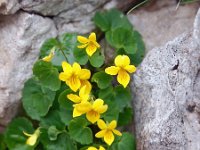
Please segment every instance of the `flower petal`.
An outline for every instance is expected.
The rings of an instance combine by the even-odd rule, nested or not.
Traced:
[[[81,67],[78,63],[74,62],[76,63],[73,63],[72,69],[74,74],[76,75],[80,75],[79,74],[81,70]]]
[[[103,105],[104,103],[105,102],[101,99],[96,99],[93,104],[93,109],[97,112],[101,114],[102,113],[106,112],[108,108],[108,106],[107,105]]]
[[[62,62],[62,67],[64,72],[72,72],[72,68],[70,64],[65,61]]]
[[[82,80],[86,80],[90,78],[91,74],[90,70],[86,69],[81,69],[79,73],[79,78]]]
[[[97,42],[93,41],[93,44],[98,48],[100,48],[100,46]]]
[[[98,150],[98,149],[94,147],[90,147],[86,150]]]
[[[101,147],[100,145],[99,150],[105,150],[105,149],[102,145]]]
[[[122,70],[121,69],[118,73],[117,80],[120,84],[122,84],[125,89],[126,87],[130,81],[130,76],[129,75],[126,71]]]
[[[91,102],[83,102],[85,103],[75,104],[74,106],[77,110],[78,111],[84,113],[82,114],[89,112],[91,110],[92,106],[90,103]]]
[[[76,108],[76,106],[73,111],[73,118],[76,117],[80,116],[85,113],[79,112]]]
[[[99,132],[95,134],[95,137],[100,138],[104,137],[107,130],[103,130],[99,131]]]
[[[61,81],[65,81],[69,79],[70,75],[64,72],[62,72],[59,74],[59,78]]]
[[[89,93],[87,89],[86,91],[86,86],[84,86],[80,88],[79,95],[82,101],[87,101],[89,98],[90,91]]]
[[[119,136],[122,136],[122,133],[119,131],[115,129],[111,130],[114,131],[112,132]]]
[[[127,65],[127,67],[126,65],[124,69],[130,73],[132,73],[136,71],[136,67],[133,65]]]
[[[75,103],[80,103],[81,102],[81,98],[78,96],[74,94],[68,94],[67,97],[68,99]]]
[[[117,121],[115,120],[113,120],[113,122],[112,120],[108,126],[108,128],[112,130],[113,129],[115,129],[117,125]]]
[[[113,75],[117,75],[118,72],[120,68],[115,66],[112,66],[107,68],[106,67],[105,72],[108,74]]]
[[[130,60],[128,56],[126,55],[118,55],[115,59],[115,64],[116,66],[124,68],[126,66],[130,64]]]
[[[87,47],[88,44],[84,44],[76,46],[79,48],[83,48]]]
[[[97,48],[93,43],[89,43],[89,44],[86,49],[86,53],[90,56],[91,56],[96,52]]]
[[[91,83],[87,80],[81,80],[81,87],[86,86],[86,90],[85,88],[86,91],[85,92],[89,94],[91,91],[92,87]]]
[[[29,134],[24,131],[23,130],[23,134],[29,137],[33,135],[34,134]]]
[[[97,112],[93,110],[90,110],[92,111],[88,111],[86,114],[86,118],[89,119],[87,120],[94,124],[98,119],[99,121],[100,116],[101,115]]]
[[[113,131],[108,131],[105,133],[104,140],[108,145],[111,145],[112,144],[114,140],[114,136],[112,132]]]
[[[97,122],[98,127],[102,130],[102,129],[106,129],[107,127],[107,125],[105,123],[102,119],[99,119]]]
[[[75,76],[73,76],[68,80],[66,81],[68,82],[66,82],[69,87],[74,91],[76,92],[79,88],[80,88],[81,84],[80,80]]]
[[[93,31],[89,36],[89,40],[92,41],[96,41],[96,35]]]
[[[77,36],[77,39],[80,43],[85,44],[89,42],[90,41],[86,38],[82,36]]]
[[[34,134],[28,138],[26,142],[27,145],[34,146],[37,140],[38,136]]]

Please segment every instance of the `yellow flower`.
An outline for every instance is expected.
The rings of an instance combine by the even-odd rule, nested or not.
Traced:
[[[86,86],[82,86],[84,87],[81,87],[79,92],[79,96],[75,94],[68,94],[67,97],[68,99],[75,103],[78,103],[85,102],[89,99],[90,95],[89,96],[90,92],[89,90],[86,90]]]
[[[98,119],[99,121],[100,115],[101,114],[107,111],[108,107],[107,105],[104,105],[104,101],[101,99],[97,99],[93,102],[88,102],[88,101],[78,104],[76,104],[75,103],[74,108],[76,111],[77,112],[73,113],[73,117],[76,117],[86,113],[86,117],[90,122],[94,124]]]
[[[44,61],[49,62],[53,59],[55,50],[55,48],[52,48],[52,49],[48,56],[46,56],[43,58],[41,59]]]
[[[89,36],[89,38],[86,38],[82,36],[77,36],[77,40],[83,45],[79,45],[78,48],[86,48],[86,51],[89,56],[91,56],[96,52],[97,48],[100,48],[100,46],[96,41],[96,35],[93,31]]]
[[[104,150],[106,149],[102,146],[99,147],[99,149],[96,148],[92,146],[87,149],[88,150]]]
[[[114,136],[113,133],[119,136],[123,135],[121,133],[121,132],[115,129],[117,127],[117,123],[116,120],[111,121],[111,123],[110,124],[106,124],[103,120],[99,119],[97,122],[98,127],[102,130],[95,134],[95,137],[100,138],[104,138],[104,141],[109,145],[111,145],[112,144],[114,140]]]
[[[81,69],[81,67],[78,63],[74,62],[72,66],[68,63],[64,61],[63,63],[62,61],[62,67],[64,72],[62,72],[59,74],[59,78],[61,81],[65,81],[68,86],[74,91],[76,92],[80,87],[85,86],[83,85],[89,86],[88,84],[91,84],[86,81],[90,78],[91,74],[90,70],[86,69]],[[90,87],[89,87],[87,88],[92,88]],[[86,82],[87,84],[85,84]]]
[[[40,130],[38,128],[33,134],[29,134],[23,131],[24,135],[28,136],[29,137],[26,141],[26,144],[32,146],[34,146],[35,145],[40,134]]]
[[[126,55],[119,55],[115,58],[115,62],[114,60],[116,66],[112,66],[105,69],[105,72],[108,74],[113,75],[117,75],[117,81],[121,84],[122,84],[125,89],[126,87],[130,81],[130,77],[128,73],[126,72],[132,73],[136,71],[136,67],[134,65],[130,65],[130,60],[128,56]]]

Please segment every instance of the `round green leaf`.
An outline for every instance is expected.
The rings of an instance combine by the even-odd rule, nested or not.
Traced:
[[[69,122],[74,118],[72,117],[73,111],[73,102],[71,102],[68,98],[67,100],[67,95],[73,92],[69,89],[68,89],[64,91],[59,95],[59,96],[58,100],[60,105],[60,109],[59,112],[62,122],[66,123],[65,124],[65,125],[69,125]]]
[[[102,66],[104,62],[104,56],[99,53],[99,51],[97,51],[90,57],[89,58],[90,64],[94,67],[98,68]]]
[[[132,122],[133,118],[133,108],[127,107],[125,108],[124,108],[123,112],[120,112],[119,115],[118,122],[118,126],[123,126],[128,125]]]
[[[130,103],[132,99],[130,89],[126,88],[121,87],[123,86],[118,86],[114,89],[114,93],[115,97],[114,95],[115,103],[117,104],[120,111],[123,111],[124,108],[131,105],[130,104]]]
[[[85,65],[88,61],[88,56],[85,50],[86,49],[82,49],[76,48],[74,50],[74,55],[76,63],[77,62],[81,65]]]
[[[0,134],[0,150],[6,150],[6,146],[4,142],[4,138],[3,134]]]
[[[96,25],[97,26],[103,31],[105,32],[106,31],[110,28],[109,20],[107,19],[105,13],[103,13],[97,12],[94,17],[93,20]]]
[[[57,126],[50,126],[48,129],[48,134],[49,138],[51,141],[55,141],[57,138],[58,134],[59,134],[62,132],[60,131],[55,127]]]
[[[73,139],[78,142],[82,144],[89,144],[93,142],[93,136],[92,131],[88,126],[87,128],[88,123],[86,119],[82,118],[75,118],[77,119],[73,119],[70,123],[68,129],[69,129],[69,133],[72,138]]]
[[[49,38],[51,39],[47,39],[42,45],[40,49],[40,58],[42,58],[48,55],[49,55],[50,52],[53,47],[58,47],[59,43],[57,39],[55,38]]]
[[[135,31],[134,32],[133,34],[136,45],[136,53],[134,54],[129,54],[129,57],[131,61],[131,63],[137,66],[138,65],[141,63],[145,55],[145,45],[143,41],[142,37],[139,32]]]
[[[59,130],[61,131],[65,129],[65,125],[61,120],[59,113],[59,111],[57,110],[53,110],[49,112],[46,116],[41,118],[40,126],[44,128],[48,128],[52,126],[54,126]]]
[[[61,82],[58,77],[59,76],[59,72],[58,72],[57,68],[53,67],[53,65],[49,62],[47,62],[40,60],[41,61],[37,61],[34,65],[33,69],[33,73],[40,81],[42,85],[54,91],[58,90],[60,88]]]
[[[73,53],[77,46],[77,34],[71,33],[66,33],[58,37],[58,39],[60,43],[60,49],[62,49],[67,58],[67,61],[72,64],[75,60]]]
[[[136,150],[136,144],[135,140],[131,134],[129,133],[123,133],[121,140],[119,141],[117,145],[118,145],[118,150]]]
[[[50,89],[43,87],[35,80],[32,78],[33,79],[29,79],[25,84],[23,91],[23,95],[22,100],[23,106],[27,114],[33,119],[40,120],[41,117],[46,115],[48,112],[53,103],[55,96],[55,92],[50,90]]]
[[[93,75],[91,80],[92,82],[96,82],[98,86],[100,89],[104,89],[108,87],[111,83],[112,79],[112,76],[111,76],[107,74],[103,71],[99,72],[98,72]]]
[[[32,150],[35,148],[27,145],[26,146],[26,141],[28,137],[23,134],[23,131],[27,133],[31,134],[35,131],[34,130],[30,121],[25,118],[16,118],[18,119],[14,119],[8,126],[5,132],[5,141],[9,149],[16,150]],[[21,148],[21,149],[18,148],[22,147]]]
[[[67,133],[63,133],[58,135],[57,140],[52,140],[54,141],[49,140],[47,131],[43,130],[41,134],[41,141],[43,145],[45,150],[77,150],[77,146],[75,145],[74,141],[70,139],[69,135]]]

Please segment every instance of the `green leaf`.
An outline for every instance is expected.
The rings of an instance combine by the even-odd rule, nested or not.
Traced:
[[[118,120],[119,114],[119,109],[116,103],[114,102],[116,101],[105,99],[103,99],[108,106],[108,110],[103,114],[102,113],[102,118],[103,116],[104,120],[111,122],[113,120]]]
[[[133,31],[131,30],[125,29],[127,28],[119,27],[121,28],[117,28],[111,32],[111,31],[106,34],[106,38],[110,45],[114,47],[115,48],[120,49],[124,49],[126,53],[131,54],[132,54],[136,53],[137,49],[137,43],[136,43],[134,38]]]
[[[132,108],[128,107],[127,107],[125,108],[124,108],[123,112],[121,112],[119,113],[118,126],[123,126],[128,125],[132,122],[133,118],[133,112]]]
[[[48,136],[51,141],[53,141],[57,140],[57,137],[59,133],[60,135],[61,131],[60,131],[55,127],[57,126],[50,126],[48,129]]]
[[[134,54],[129,54],[129,57],[131,61],[131,63],[137,66],[138,65],[141,63],[145,55],[145,45],[143,41],[142,37],[139,32],[135,31],[134,31],[133,35],[135,40],[134,40],[137,45],[136,48],[136,53]]]
[[[77,62],[81,65],[85,65],[88,61],[88,56],[85,50],[83,49],[75,48],[74,51],[74,55],[76,63]]]
[[[57,110],[53,110],[49,112],[45,117],[41,118],[40,126],[44,128],[48,128],[52,126],[54,126],[59,130],[61,131],[65,129],[65,125],[61,120],[59,113],[59,111]]]
[[[93,20],[97,27],[98,26],[102,31],[106,32],[104,31],[112,30],[116,28],[123,27],[128,29],[132,29],[132,26],[127,17],[121,12],[116,9],[110,9],[112,10],[101,12],[97,12],[94,17]]]
[[[41,117],[45,116],[48,112],[53,103],[55,96],[55,92],[50,90],[50,89],[43,87],[34,79],[32,78],[33,79],[29,79],[25,84],[23,91],[23,95],[22,100],[23,106],[27,114],[33,119],[40,120]]]
[[[49,55],[50,52],[53,47],[58,47],[59,43],[57,39],[55,38],[49,38],[51,39],[47,39],[42,45],[40,49],[40,58],[42,58],[48,55]]]
[[[93,20],[97,27],[98,26],[102,31],[106,32],[105,31],[109,30],[110,26],[109,21],[106,17],[105,14],[98,12],[97,12],[94,17]]]
[[[59,77],[59,73],[57,69],[58,68],[53,67],[53,66],[50,62],[46,62],[41,60],[39,61],[37,61],[34,65],[33,69],[33,73],[40,81],[42,85],[52,90],[53,91],[55,91],[59,89],[61,84],[61,82],[58,77]]]
[[[114,96],[114,94],[113,87],[111,86],[107,87],[109,88],[99,90],[98,97],[106,100],[113,100]]]
[[[72,117],[73,111],[73,102],[71,102],[68,98],[67,100],[67,95],[73,92],[69,89],[68,89],[64,91],[59,95],[59,96],[58,100],[60,105],[60,109],[59,113],[62,121],[63,123],[64,121],[65,125],[69,125],[70,121],[74,118]]]
[[[43,145],[45,150],[77,150],[77,146],[75,145],[74,141],[70,139],[69,135],[67,133],[63,133],[59,135],[58,134],[57,140],[52,141],[48,139],[48,135],[47,131],[43,130],[40,132],[42,132],[41,135],[41,141]]]
[[[136,144],[135,140],[131,134],[129,133],[123,133],[121,139],[116,143],[112,144],[111,148],[108,150],[136,150]],[[115,149],[112,148],[115,147]]]
[[[92,82],[96,82],[98,86],[100,89],[104,89],[108,87],[109,86],[110,86],[112,80],[112,76],[111,76],[107,74],[103,71],[99,72],[98,72],[93,75],[91,80]]]
[[[107,149],[110,150],[136,150],[136,145],[135,138],[129,133],[124,132],[123,134],[122,132],[122,137],[116,137],[114,143]]]
[[[0,134],[0,150],[6,150],[6,146],[4,142],[4,138],[3,134]]]
[[[71,33],[66,33],[58,37],[59,40],[61,45],[60,49],[62,49],[66,56],[69,63],[71,64],[75,62],[75,59],[73,54],[75,49],[76,49],[77,45],[77,34]]]
[[[5,141],[9,149],[16,150],[32,150],[35,148],[32,146],[33,147],[26,145],[26,141],[28,137],[23,134],[23,131],[27,133],[31,134],[35,131],[34,130],[30,121],[25,118],[16,118],[18,119],[14,119],[8,126],[5,132]],[[21,148],[21,149],[18,148],[22,147]]]
[[[89,58],[90,64],[94,67],[98,68],[102,66],[104,62],[104,56],[99,53],[99,51],[97,51],[90,57]]]
[[[93,136],[92,131],[88,126],[87,128],[88,123],[86,119],[82,118],[75,118],[77,119],[73,119],[70,123],[68,129],[69,129],[69,133],[72,138],[73,139],[78,142],[82,144],[89,144],[93,142]]]
[[[130,104],[130,103],[132,99],[130,90],[128,88],[124,88],[121,86],[117,86],[114,90],[115,99],[115,103],[117,104],[120,111],[123,111],[124,108],[131,105]]]

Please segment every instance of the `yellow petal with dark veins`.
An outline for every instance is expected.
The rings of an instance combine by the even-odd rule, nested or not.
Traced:
[[[120,70],[120,68],[115,66],[113,66],[106,68],[105,71],[107,74],[112,75],[117,75],[118,71]]]
[[[128,73],[124,70],[120,70],[118,73],[117,77],[117,81],[122,85],[123,85],[123,86],[125,89],[127,85],[128,85],[130,81],[130,77]]]

